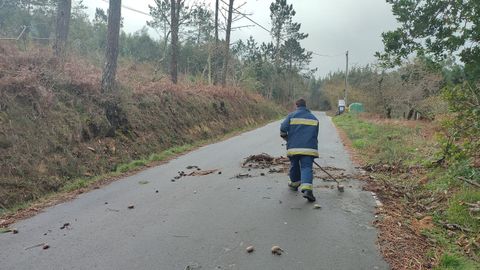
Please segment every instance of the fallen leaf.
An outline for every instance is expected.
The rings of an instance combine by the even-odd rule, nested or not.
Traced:
[[[419,181],[419,184],[423,185],[427,184],[429,180],[428,176],[426,176],[422,177]]]
[[[425,217],[419,220],[418,220],[414,218],[411,223],[414,230],[417,235],[420,235],[421,231],[426,230],[432,229],[434,225],[433,222],[433,220],[431,216],[425,216]]]

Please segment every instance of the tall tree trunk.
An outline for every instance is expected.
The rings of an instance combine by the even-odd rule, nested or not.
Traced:
[[[121,17],[121,0],[109,0],[108,25],[107,39],[106,54],[106,61],[103,72],[102,81],[102,91],[107,91],[113,89],[115,85],[115,81],[117,66],[117,61],[119,49],[119,37]]]
[[[55,56],[64,58],[66,54],[66,47],[68,36],[69,28],[71,13],[71,0],[58,0],[57,7],[56,30],[54,49]]]
[[[216,85],[218,84],[218,79],[219,59],[218,49],[219,47],[219,38],[218,34],[219,22],[219,1],[221,0],[216,0],[215,9],[215,44],[213,58],[213,84]]]
[[[391,119],[391,115],[392,109],[389,107],[387,107],[386,110],[386,115],[387,119]]]
[[[180,0],[171,0],[171,36],[172,34],[171,41],[171,51],[170,68],[171,78],[172,82],[176,84],[178,81],[178,40],[179,20],[178,15],[179,17]]]
[[[208,68],[208,82],[210,86],[212,83],[212,46],[211,41],[209,41],[208,46],[208,58],[207,62]]]
[[[407,120],[411,120],[414,115],[415,110],[414,109],[410,109],[408,113]]]
[[[275,44],[275,68],[277,69],[277,73],[279,71],[280,61],[280,37],[279,35],[276,39]]]
[[[230,40],[231,29],[232,21],[232,17],[234,0],[230,0],[229,2],[228,15],[226,32],[226,36],[224,54],[224,60],[222,74],[222,86],[225,87],[226,85],[226,80],[229,61]]]
[[[219,13],[219,0],[216,0],[215,11],[215,41],[217,45],[219,39],[218,38],[218,25],[219,27],[218,21],[219,15],[218,17]]]

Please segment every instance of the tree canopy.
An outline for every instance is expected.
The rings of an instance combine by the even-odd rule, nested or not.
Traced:
[[[427,0],[387,0],[392,6],[392,11],[400,25],[397,29],[383,33],[382,35],[385,46],[385,52],[375,54],[388,66],[399,65],[402,59],[406,58],[413,53],[429,57],[435,61],[440,62],[448,58],[453,54],[457,54],[465,65],[470,76],[480,77],[480,2],[475,0],[452,1],[446,0],[431,1]]]

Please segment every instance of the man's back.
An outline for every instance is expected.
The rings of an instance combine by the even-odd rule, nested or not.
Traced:
[[[314,158],[318,157],[318,139],[319,121],[306,107],[306,103],[304,99],[300,99],[296,101],[297,110],[289,114],[282,123],[280,129],[280,136],[287,140],[287,155],[290,161],[290,170],[289,174],[290,180],[288,184],[289,188],[296,192],[300,188],[303,197],[313,203],[316,199],[313,193],[313,171],[312,166]]]
[[[318,120],[307,108],[302,106],[303,107],[298,107],[296,111],[289,114],[281,126],[281,132],[286,134],[288,136],[287,143],[287,156],[296,155],[301,155],[318,156]]]

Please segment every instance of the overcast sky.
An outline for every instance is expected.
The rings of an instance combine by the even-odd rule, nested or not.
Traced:
[[[329,57],[314,55],[311,68],[318,67],[318,75],[323,76],[330,72],[345,68],[345,51],[350,50],[350,65],[366,65],[375,61],[373,54],[377,51],[382,50],[381,33],[395,28],[396,24],[389,5],[383,0],[289,0],[296,11],[294,20],[302,24],[301,31],[310,35],[302,43],[305,48],[318,54],[329,55]],[[240,10],[246,13],[252,13],[251,18],[268,29],[270,29],[270,16],[269,6],[272,0],[236,0],[237,5],[247,2]],[[122,17],[124,17],[124,30],[128,32],[134,32],[142,28],[150,17],[122,8]],[[271,40],[270,34],[259,27],[253,27],[236,30],[232,34],[232,40],[245,39],[251,35],[258,41],[262,42]],[[123,5],[148,13],[148,5],[154,5],[154,0],[122,0]],[[107,9],[108,5],[106,0],[84,0],[83,2],[88,8],[88,12],[92,17],[96,7]],[[235,23],[235,26],[247,25],[251,24],[248,20],[244,19]],[[213,7],[215,0],[202,0]],[[186,0],[191,3],[195,1]]]

